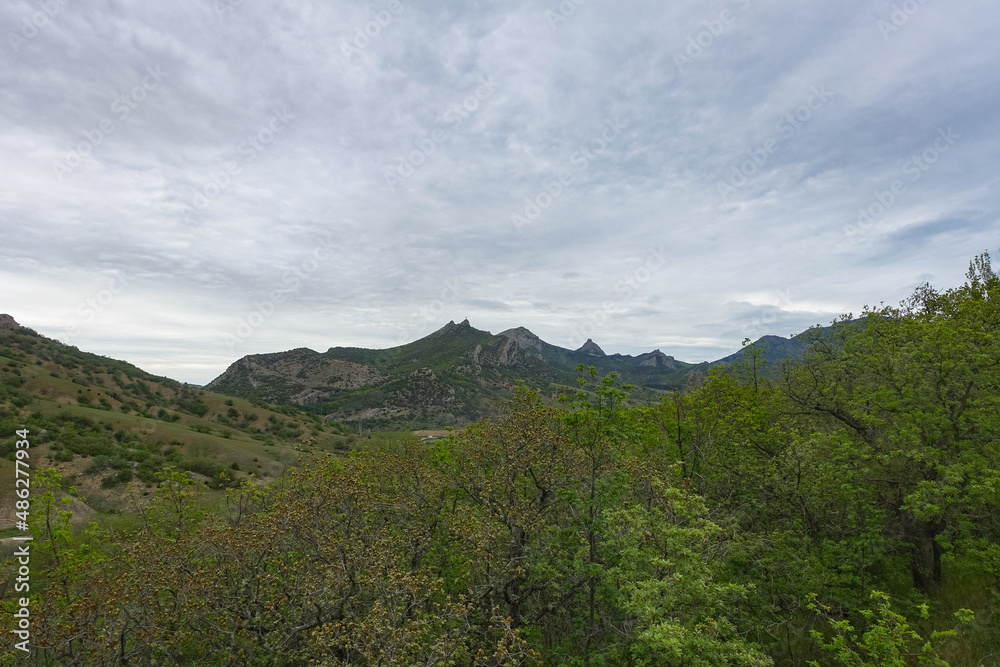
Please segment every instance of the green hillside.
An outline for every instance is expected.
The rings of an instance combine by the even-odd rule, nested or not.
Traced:
[[[11,466],[14,454],[13,432],[26,427],[30,432],[32,468],[57,467],[94,510],[117,511],[126,506],[126,486],[133,483],[146,494],[168,467],[186,471],[216,493],[247,480],[275,478],[314,454],[350,449],[357,437],[341,426],[295,408],[224,396],[151,374],[125,362],[80,351],[21,327],[0,329],[0,434],[0,465]],[[13,491],[6,483],[0,501],[0,530],[14,524]]]

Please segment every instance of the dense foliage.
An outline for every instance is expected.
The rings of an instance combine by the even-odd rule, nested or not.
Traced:
[[[225,511],[211,516],[196,508],[190,477],[166,467],[152,502],[136,500],[137,520],[131,533],[99,527],[75,536],[58,504],[60,481],[55,473],[35,479],[33,513],[38,565],[32,578],[33,665],[627,665],[646,666],[887,665],[986,665],[1000,653],[996,614],[1000,603],[1000,283],[985,254],[973,261],[965,286],[940,293],[926,284],[899,308],[877,308],[816,333],[802,363],[785,368],[779,382],[767,379],[753,353],[742,364],[713,370],[653,406],[630,406],[627,386],[582,367],[579,391],[548,402],[522,386],[499,413],[431,446],[413,439],[321,460],[266,487],[249,483],[229,491]]]

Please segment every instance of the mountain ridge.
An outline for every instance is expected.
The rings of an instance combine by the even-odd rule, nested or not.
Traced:
[[[658,349],[637,355],[607,354],[591,339],[575,350],[550,344],[522,325],[495,334],[474,328],[467,318],[458,323],[451,321],[416,341],[384,349],[333,346],[322,352],[303,347],[280,352],[247,355],[235,361],[203,388],[234,397],[295,407],[339,421],[364,420],[372,426],[388,429],[438,428],[472,422],[489,413],[495,399],[504,399],[519,381],[547,396],[576,387],[579,366],[594,366],[600,374],[618,373],[623,381],[655,392],[683,389],[692,373],[705,373],[710,367],[740,361],[750,351],[765,345],[764,359],[776,370],[783,359],[800,357],[810,342],[805,332],[789,339],[767,335],[736,353],[712,362],[690,363],[677,360]],[[0,314],[0,331],[37,334],[7,314]]]
[[[706,370],[721,361],[694,363],[679,361],[657,349],[634,356],[617,353],[609,355],[590,338],[576,351],[550,344],[522,325],[495,334],[473,327],[467,318],[459,323],[451,322],[415,341],[386,349],[331,347],[325,352],[295,350],[264,355],[249,355],[232,364],[222,375],[206,385],[206,389],[250,399],[289,404],[341,421],[356,419],[379,423],[385,427],[432,428],[474,421],[489,412],[492,399],[503,398],[518,381],[544,393],[555,393],[566,387],[576,387],[579,366],[594,366],[601,375],[616,371],[624,382],[658,391],[682,389],[693,372]],[[724,364],[739,360],[747,349],[725,358]],[[794,352],[800,355],[805,346],[794,343]]]

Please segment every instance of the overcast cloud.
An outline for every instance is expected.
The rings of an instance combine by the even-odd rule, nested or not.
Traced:
[[[452,319],[494,332],[523,325],[550,343],[576,348],[590,336],[608,352],[636,354],[656,348],[687,362],[715,359],[737,350],[744,336],[789,335],[871,304],[899,302],[924,280],[940,287],[958,286],[973,255],[998,246],[998,165],[1000,150],[1000,6],[993,2],[736,0],[659,2],[435,0],[312,1],[226,0],[9,0],[0,5],[0,252],[0,309],[45,335],[184,381],[204,384],[244,354],[344,345],[387,347],[424,336]]]

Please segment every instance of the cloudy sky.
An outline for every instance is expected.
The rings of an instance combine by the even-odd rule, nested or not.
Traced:
[[[205,384],[243,354],[344,345],[386,347],[416,339],[455,319],[492,332],[523,325],[553,344],[576,348],[590,336],[608,352],[639,353],[656,348],[687,362],[716,359],[737,350],[743,337],[792,334],[871,304],[896,303],[925,280],[939,287],[958,286],[973,255],[999,246],[1000,6],[994,2],[725,0],[701,1],[285,0],[5,0],[0,7],[0,253],[0,309],[45,335],[187,382]]]

